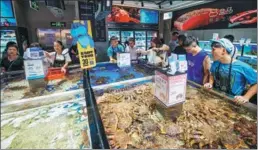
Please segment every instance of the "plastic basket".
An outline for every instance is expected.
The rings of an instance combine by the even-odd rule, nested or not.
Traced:
[[[49,68],[47,74],[47,76],[45,78],[46,81],[52,80],[63,79],[65,77],[65,73],[62,72],[60,68]]]

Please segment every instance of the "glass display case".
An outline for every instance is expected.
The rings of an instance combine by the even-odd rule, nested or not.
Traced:
[[[230,148],[230,146],[239,146],[235,148],[258,148],[255,142],[251,143],[247,140],[254,139],[255,135],[251,127],[256,128],[257,124],[255,123],[257,116],[256,111],[256,106],[250,105],[243,105],[246,107],[241,107],[234,105],[224,96],[210,92],[197,89],[189,85],[187,88],[186,101],[180,108],[179,112],[179,116],[175,121],[169,114],[165,115],[161,112],[166,110],[160,106],[153,95],[154,90],[153,75],[139,78],[135,77],[122,81],[116,81],[101,85],[95,86],[91,89],[82,89],[57,93],[9,102],[1,103],[1,148],[31,148],[35,149],[40,148],[80,149],[105,148],[135,149],[138,148],[142,149],[155,148],[161,149],[165,148],[169,149],[175,148],[179,149],[186,148]],[[111,70],[115,74],[105,73],[110,75],[121,74],[120,70],[114,71],[114,66],[107,64],[102,64],[94,68],[90,72],[90,78],[95,75],[106,69]],[[241,122],[250,133],[249,137],[240,136],[240,139],[236,134],[239,130],[236,126],[241,126]],[[135,74],[142,71],[130,70],[131,74]],[[196,141],[193,142],[192,136],[196,137]],[[206,140],[209,137],[209,142],[205,144]],[[95,80],[91,80],[91,84],[94,84]],[[76,72],[76,69],[70,71]]]
[[[108,31],[108,42],[110,40],[112,36],[116,36],[119,40],[120,38],[120,31]]]
[[[6,45],[9,41],[12,41],[17,43],[15,30],[0,30],[0,36],[1,34],[0,42],[1,54],[4,52]]]
[[[257,44],[253,43],[252,43],[247,46],[246,45],[242,46],[241,47],[239,43],[233,43],[234,45],[238,50],[237,57],[236,57],[237,59],[246,63],[250,65],[256,70],[257,70]],[[210,41],[199,41],[199,46],[208,53],[211,59],[212,59],[211,48],[212,50]]]
[[[150,46],[151,48],[151,40],[155,37],[157,37],[157,31],[147,31],[147,50]]]
[[[135,31],[135,44],[137,48],[142,49],[144,50],[146,47],[146,31]]]
[[[121,41],[124,46],[126,44],[123,44],[127,41],[128,41],[129,38],[133,38],[134,36],[134,32],[132,31],[121,31]]]

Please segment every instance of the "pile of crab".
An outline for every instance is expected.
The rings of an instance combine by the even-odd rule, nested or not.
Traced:
[[[140,149],[155,148],[161,149],[166,148],[170,149],[175,148],[209,148],[213,149],[222,148],[232,149],[249,148],[257,147],[256,124],[256,116],[252,117],[243,110],[233,105],[220,100],[218,98],[208,94],[205,94],[195,89],[188,87],[186,101],[183,105],[183,109],[181,115],[175,120],[164,119],[162,115],[157,111],[156,106],[155,99],[153,95],[153,84],[145,84],[133,88],[107,92],[97,98],[98,105],[107,136],[109,140],[110,147],[115,149],[140,148]],[[241,133],[241,129],[246,127],[245,126],[248,126],[245,130],[248,134]],[[241,127],[241,124],[246,125]],[[245,119],[249,121],[242,121]]]

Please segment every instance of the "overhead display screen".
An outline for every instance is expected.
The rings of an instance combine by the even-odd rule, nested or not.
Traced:
[[[1,8],[1,18],[13,18],[14,16],[12,6],[12,1],[10,0],[2,0],[0,1],[1,3],[0,2]]]
[[[111,14],[109,14],[107,18],[107,22],[120,23],[124,23],[141,24],[158,24],[159,16],[159,12],[155,10],[144,9],[140,8],[130,7],[117,6],[113,6],[112,9]]]
[[[201,5],[180,10],[173,12],[172,26],[172,30],[178,30],[183,31],[192,30],[215,29],[220,29],[243,28],[257,28],[257,0],[249,0],[247,1],[216,1]]]

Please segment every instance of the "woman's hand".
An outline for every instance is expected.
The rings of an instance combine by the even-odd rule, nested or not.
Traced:
[[[245,96],[235,96],[234,98],[234,102],[239,105],[241,105],[245,103],[249,102],[249,99],[244,97]]]
[[[204,88],[208,89],[212,89],[213,86],[211,85],[213,84],[207,83],[205,85],[204,83]]]
[[[61,69],[61,73],[62,71],[65,75],[66,73],[66,69],[67,68],[63,67]]]
[[[44,55],[49,58],[51,58],[51,56],[48,52],[44,51]]]

